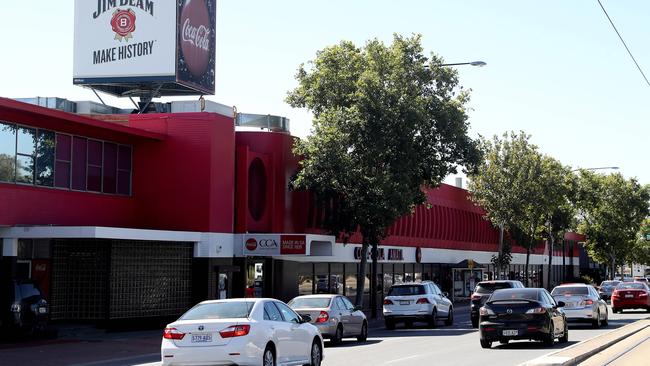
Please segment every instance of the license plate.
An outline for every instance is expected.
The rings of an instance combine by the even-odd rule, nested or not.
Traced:
[[[574,303],[565,303],[564,309],[565,308],[572,308],[574,307]]]
[[[626,293],[625,298],[634,298],[634,295],[632,294],[627,294]]]
[[[43,314],[47,313],[47,308],[43,307],[39,307],[41,308],[38,308],[38,312],[41,314]]]
[[[410,303],[410,301],[406,300],[400,300],[400,305],[409,305]]]
[[[505,336],[517,336],[518,334],[518,330],[503,330],[502,335]]]
[[[212,335],[210,334],[193,334],[191,340],[192,343],[202,343],[211,342],[212,340]]]

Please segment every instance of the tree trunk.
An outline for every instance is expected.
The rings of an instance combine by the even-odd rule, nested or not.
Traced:
[[[527,247],[526,250],[526,255],[525,272],[525,287],[528,287],[529,285],[528,271],[529,267],[530,251],[530,247]]]
[[[563,254],[562,263],[562,281],[565,282],[567,281],[566,259],[566,242],[563,237],[562,242],[562,250]]]
[[[552,278],[552,263],[553,257],[554,239],[553,235],[550,235],[549,246],[549,267],[547,285],[547,289],[551,289],[552,288],[551,284]]]
[[[357,289],[355,301],[355,304],[363,308],[363,298],[365,282],[366,270],[367,263],[368,249],[369,245],[364,236],[362,244],[361,252],[360,265],[357,275]]]
[[[375,240],[372,245],[372,250],[371,255],[372,261],[370,283],[370,294],[369,300],[371,308],[371,319],[377,319],[377,286],[378,288],[377,279],[377,273],[378,251],[378,245]]]
[[[610,254],[611,262],[611,269],[610,280],[614,280],[615,279],[616,271],[616,260],[615,255],[613,249]]]
[[[498,256],[499,261],[498,262],[496,279],[501,279],[501,274],[503,267],[502,259],[503,255],[503,251],[504,231],[504,225],[502,224],[500,225],[499,240]]]

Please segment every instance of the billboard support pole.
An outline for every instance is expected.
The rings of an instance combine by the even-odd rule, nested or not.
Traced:
[[[106,106],[106,104],[94,88],[91,87],[90,89],[91,89],[103,105]]]
[[[153,91],[148,95],[145,97],[141,97],[141,103],[146,102],[143,107],[139,110],[138,114],[142,114],[143,112],[147,110],[148,107],[151,103],[154,97],[156,97],[159,93],[163,85],[164,84],[159,84],[154,91]]]

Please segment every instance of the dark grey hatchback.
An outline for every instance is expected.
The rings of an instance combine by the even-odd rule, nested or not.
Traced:
[[[568,330],[566,318],[562,308],[565,303],[555,301],[548,291],[542,288],[514,288],[495,291],[480,310],[480,322],[479,327],[480,343],[483,348],[491,348],[493,342],[498,341],[502,344],[506,344],[511,340],[536,340],[541,341],[548,346],[553,346],[557,337],[561,343],[568,342]]]

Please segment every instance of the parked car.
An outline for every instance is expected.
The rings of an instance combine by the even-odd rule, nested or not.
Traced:
[[[311,324],[308,316],[301,317],[287,305],[279,300],[262,298],[258,299],[240,299],[216,300],[201,302],[189,310],[176,321],[168,325],[164,331],[161,347],[162,365],[214,364],[259,365],[270,366],[290,364],[319,366],[323,358],[323,339],[317,328]]]
[[[49,305],[43,296],[36,283],[30,280],[14,280],[9,283],[9,288],[7,292],[8,296],[4,298],[2,306],[2,312],[0,315],[0,328],[16,331],[24,335],[43,335],[47,327],[49,315]]]
[[[482,281],[477,284],[473,294],[471,295],[470,314],[471,321],[473,328],[478,328],[479,318],[479,310],[495,290],[510,288],[524,288],[524,285],[520,281],[512,280],[494,280],[492,281]]]
[[[568,329],[566,317],[562,309],[564,305],[563,301],[557,302],[544,288],[514,288],[495,291],[480,310],[480,321],[479,328],[481,348],[491,348],[493,342],[498,341],[502,344],[506,344],[511,340],[521,340],[521,339],[542,341],[546,346],[553,346],[557,337],[562,344],[568,342]]]
[[[598,288],[598,292],[601,297],[603,300],[607,300],[611,299],[611,296],[615,288],[620,282],[621,281],[613,280],[611,281],[602,281],[599,287]]]
[[[428,323],[430,327],[435,327],[439,319],[444,319],[446,325],[452,325],[454,317],[452,303],[448,298],[448,294],[441,292],[437,285],[430,281],[424,281],[420,283],[408,283],[391,286],[388,293],[383,302],[383,313],[386,329],[394,329],[397,322],[404,322],[406,327],[411,327],[414,321],[423,321]]]
[[[568,321],[584,321],[591,322],[593,327],[597,328],[608,325],[608,307],[606,302],[600,298],[600,296],[594,287],[587,284],[578,283],[574,284],[566,284],[555,287],[552,291],[551,294],[556,301],[563,301],[565,304],[563,308],[565,314]]]
[[[648,312],[650,312],[650,289],[647,284],[640,282],[624,282],[619,284],[613,292],[611,300],[612,310],[614,313],[621,312],[626,309],[644,309]]]
[[[368,324],[367,319],[361,308],[353,305],[346,297],[337,295],[307,295],[297,297],[291,300],[288,304],[295,312],[302,316],[308,315],[311,319],[311,323],[317,327],[324,338],[329,339],[335,344],[339,344],[344,337],[356,337],[358,341],[363,342],[367,341],[368,331]]]

